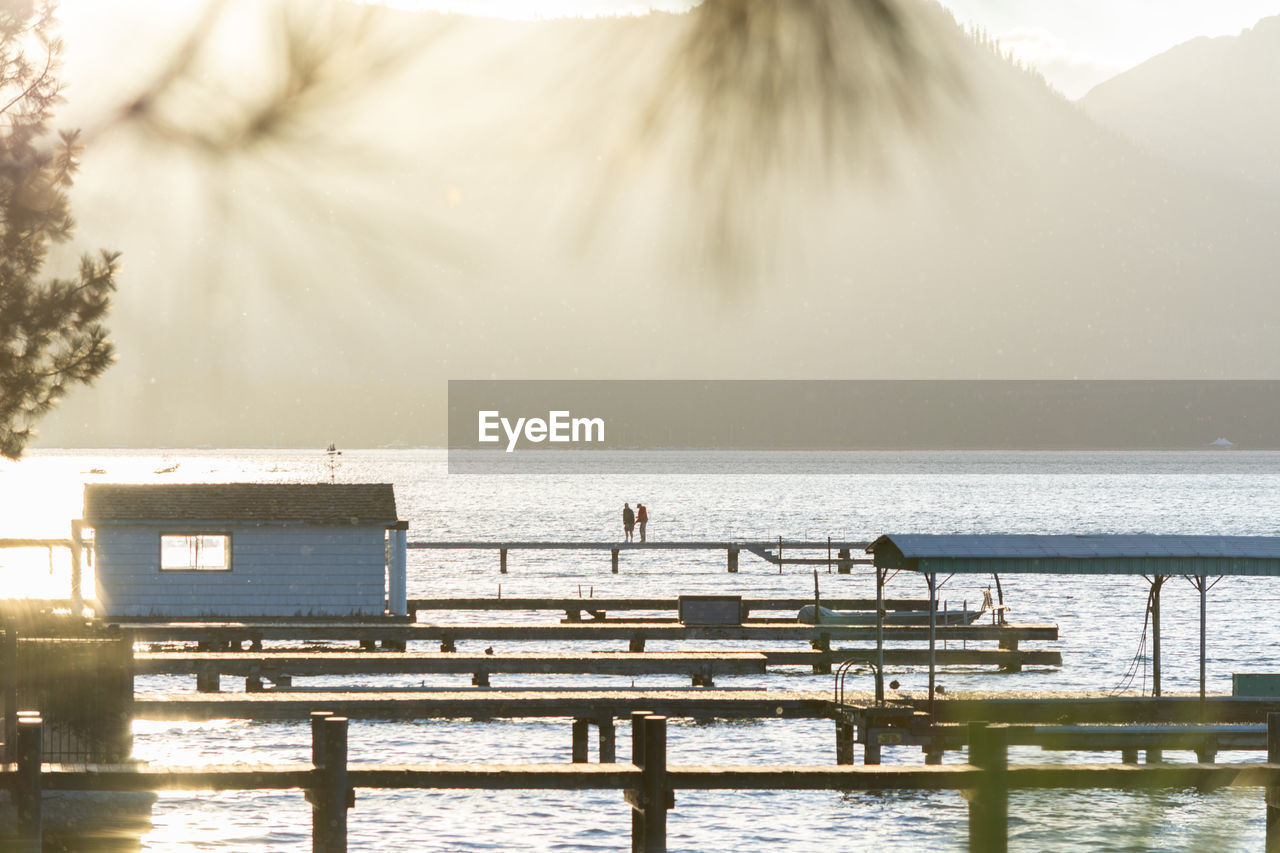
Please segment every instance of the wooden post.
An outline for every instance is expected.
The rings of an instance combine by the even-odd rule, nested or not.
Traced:
[[[24,716],[17,723],[16,743],[17,759],[17,775],[14,791],[14,802],[17,814],[19,849],[22,853],[40,853],[42,844],[42,783],[41,774],[42,752],[42,720],[38,715]]]
[[[82,538],[83,520],[76,519],[71,521],[71,587],[70,591],[71,613],[74,620],[80,621],[83,617],[82,578]]]
[[[642,788],[644,797],[644,853],[666,853],[666,825],[667,811],[672,805],[667,784],[666,726],[667,718],[660,716],[649,716],[644,719],[644,740],[645,762],[643,768]]]
[[[1280,786],[1270,786],[1265,789],[1266,815],[1266,837],[1265,848],[1268,853],[1280,853]],[[1270,712],[1267,716],[1267,762],[1274,764],[1280,763],[1280,712]]]
[[[41,776],[43,728],[39,712],[18,712],[15,727],[14,751],[17,765],[17,774],[13,791],[13,799],[16,810],[19,850],[23,853],[40,853],[42,841],[42,781]]]
[[[837,573],[842,574],[851,574],[852,570],[852,562],[850,550],[847,548],[843,548],[838,551]]]
[[[970,850],[976,853],[1005,853],[1008,848],[1008,835],[1007,730],[999,727],[989,727],[983,722],[971,722],[969,726],[969,763],[986,771],[978,788],[970,792],[969,807],[969,826]]]
[[[1138,764],[1138,749],[1135,747],[1124,747],[1121,751],[1121,761],[1125,764]]]
[[[1218,750],[1216,737],[1212,735],[1207,735],[1201,745],[1196,751],[1198,763],[1215,763]]]
[[[325,760],[324,720],[334,715],[328,711],[314,711],[310,713],[312,753],[312,763],[318,772],[324,766]],[[312,853],[323,853],[328,850],[326,828],[317,788],[308,792],[307,798],[312,806]]]
[[[17,652],[17,631],[11,627],[0,633],[0,688],[4,705],[3,736],[6,754],[2,757],[6,763],[16,761],[15,748],[17,725],[17,687],[18,675]]]
[[[616,731],[613,717],[611,713],[605,713],[597,718],[596,722],[598,733],[599,763],[616,763]]]
[[[619,549],[611,549],[611,567],[612,573],[616,574],[619,573]]]
[[[629,652],[636,653],[642,653],[645,649],[645,636],[641,633],[637,633],[630,638],[629,645]]]
[[[500,573],[504,574],[508,574],[507,563],[508,549],[504,548],[500,548]]]
[[[347,810],[351,805],[351,790],[348,784],[347,759],[348,718],[331,716],[322,720],[323,762],[317,770],[313,824],[318,829],[324,829],[318,849],[322,853],[347,853]]]
[[[815,674],[831,674],[831,657],[830,659],[831,646],[830,635],[826,633],[821,633],[816,640],[811,640],[811,647],[823,654],[812,666],[812,672]]]
[[[838,717],[835,722],[836,732],[836,759],[837,765],[854,765],[854,724],[846,718]]]
[[[885,569],[878,565],[874,567],[876,578],[876,665],[875,688],[875,703],[878,707],[885,703],[884,690],[884,576]]]
[[[652,715],[649,711],[640,710],[631,712],[632,756],[632,764],[643,769],[645,757],[644,722],[646,718]],[[632,806],[632,853],[644,853],[644,817],[640,806],[642,802],[642,791],[628,791],[628,800]]]
[[[588,741],[590,720],[579,718],[572,722],[572,763],[588,763]]]
[[[727,567],[728,573],[738,573],[739,567],[739,549],[735,548],[730,548],[728,551],[728,565]]]
[[[220,674],[215,663],[200,667],[197,673],[197,692],[212,693],[220,692]]]
[[[882,764],[882,750],[879,738],[880,729],[873,727],[871,718],[864,716],[863,729],[865,733],[864,753],[864,765],[873,766]]]

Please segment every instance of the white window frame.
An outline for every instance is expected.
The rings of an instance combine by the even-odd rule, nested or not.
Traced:
[[[232,570],[232,535],[228,532],[166,532],[160,534],[159,543],[160,558],[159,563],[160,571],[165,573],[176,572],[228,572]],[[187,539],[187,549],[190,556],[189,561],[181,565],[166,565],[166,539]],[[223,540],[223,563],[219,565],[201,565],[201,554],[205,547],[205,540],[218,539]]]

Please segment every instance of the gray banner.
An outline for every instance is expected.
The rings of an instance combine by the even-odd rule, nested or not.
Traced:
[[[638,452],[682,450],[733,451],[970,450],[1105,450],[1280,449],[1280,381],[778,381],[604,380],[558,381],[454,380],[449,382],[449,463],[451,472],[544,471],[550,465],[567,470],[608,471],[616,463],[659,462]]]

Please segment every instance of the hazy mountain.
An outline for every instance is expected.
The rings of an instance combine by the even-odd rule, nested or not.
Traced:
[[[1095,87],[1079,102],[1092,117],[1151,151],[1188,166],[1280,189],[1280,85],[1280,16],[1264,19],[1235,37],[1198,38],[1175,47]]]
[[[284,136],[225,155],[142,131],[116,131],[93,142],[73,199],[85,242],[122,249],[127,263],[112,322],[121,360],[93,389],[78,391],[43,425],[44,446],[134,444],[363,445],[444,442],[447,378],[1265,378],[1280,375],[1280,336],[1275,335],[1274,271],[1280,264],[1278,195],[1172,164],[1104,129],[1037,79],[992,54],[935,9],[921,18],[932,34],[929,55],[952,64],[960,85],[919,103],[907,122],[878,119],[818,130],[803,94],[762,109],[763,125],[728,127],[716,113],[741,105],[741,91],[713,98],[665,72],[689,25],[688,16],[517,23],[402,14],[393,19],[395,33],[422,33],[412,60],[373,87],[348,87],[315,125],[286,124]],[[94,30],[100,64],[84,58],[72,91],[93,105],[135,32]],[[779,161],[760,154],[761,132],[797,134]],[[835,133],[836,155],[815,154],[812,133]],[[914,84],[888,78],[864,91]],[[225,122],[231,97],[210,113]]]

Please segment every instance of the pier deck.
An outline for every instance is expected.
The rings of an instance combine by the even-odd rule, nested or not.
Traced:
[[[702,720],[780,718],[823,719],[832,717],[831,694],[826,691],[729,690],[698,688],[663,690],[501,690],[478,688],[472,690],[399,692],[372,695],[339,692],[202,694],[185,693],[150,696],[134,699],[135,719],[169,720],[253,719],[258,720],[305,720],[313,709],[322,708],[356,719],[410,719],[453,718],[480,719],[552,717],[587,719],[627,717],[632,711],[645,710],[667,716]]]

